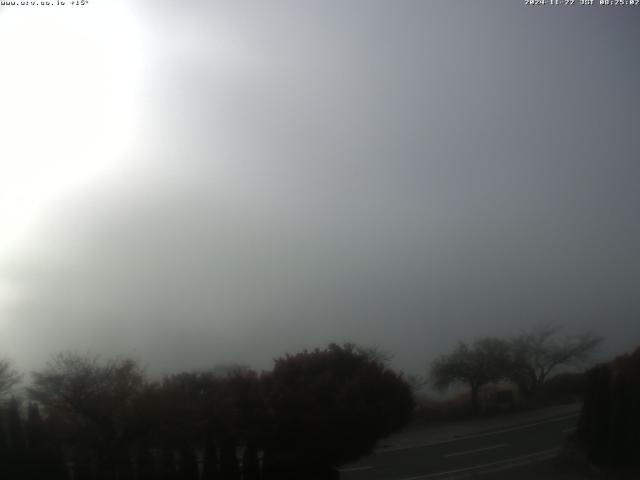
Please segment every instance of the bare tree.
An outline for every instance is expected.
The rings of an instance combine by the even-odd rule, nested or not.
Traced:
[[[461,341],[452,353],[442,356],[433,362],[431,369],[431,378],[436,388],[442,390],[455,383],[462,383],[469,386],[471,393],[471,402],[473,411],[477,412],[479,408],[478,399],[479,391],[482,386],[492,382],[497,381],[508,376],[509,346],[506,341],[496,338],[485,338],[476,341],[470,346]]]
[[[510,379],[517,384],[524,397],[533,397],[554,371],[563,366],[577,366],[587,361],[603,340],[601,336],[590,333],[586,333],[579,335],[559,337],[558,335],[562,328],[554,325],[541,325],[511,340]]]
[[[0,397],[8,393],[21,379],[21,375],[15,370],[11,361],[6,359],[0,359]]]
[[[79,431],[87,433],[109,456],[127,441],[131,434],[129,430],[132,406],[144,385],[144,377],[141,369],[137,362],[131,359],[118,358],[103,360],[96,356],[69,352],[56,354],[43,371],[33,373],[33,382],[29,390],[30,396],[44,405],[47,410],[52,411],[65,418]]]

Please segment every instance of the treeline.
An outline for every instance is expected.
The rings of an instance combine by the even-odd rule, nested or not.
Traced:
[[[214,371],[188,372],[170,375],[155,381],[146,378],[138,362],[128,359],[105,359],[72,353],[59,354],[41,371],[34,373],[22,411],[14,398],[3,410],[0,440],[0,478],[14,479],[133,480],[223,480],[294,480],[339,478],[337,467],[370,452],[379,439],[399,429],[409,421],[413,408],[412,390],[402,376],[389,368],[373,352],[351,344],[341,345],[332,344],[326,348],[285,356],[276,360],[272,371],[259,373],[243,367],[221,375]]]

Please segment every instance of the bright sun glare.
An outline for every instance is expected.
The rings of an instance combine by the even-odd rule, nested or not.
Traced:
[[[0,256],[21,241],[46,208],[72,188],[102,176],[123,160],[125,153],[132,147],[139,108],[136,104],[140,91],[144,57],[144,35],[132,9],[122,0],[105,0],[80,7],[6,7],[0,11],[0,137]]]

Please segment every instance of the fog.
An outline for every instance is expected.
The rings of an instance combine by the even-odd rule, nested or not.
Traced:
[[[125,6],[134,60],[120,64],[107,61],[110,43],[91,55],[108,76],[101,88],[89,86],[85,97],[134,95],[113,125],[135,115],[127,135],[106,122],[104,146],[120,140],[116,162],[89,177],[67,182],[29,211],[29,225],[9,221],[18,215],[10,196],[0,211],[0,231],[10,235],[20,224],[21,234],[0,252],[0,353],[27,370],[41,367],[52,352],[66,349],[135,356],[157,373],[235,362],[268,369],[274,357],[335,341],[374,345],[394,353],[393,365],[410,373],[423,373],[431,360],[460,341],[488,335],[514,335],[540,322],[563,324],[568,334],[592,331],[605,336],[602,359],[636,346],[640,338],[640,171],[639,152],[640,70],[637,59],[639,9],[632,7],[528,7],[513,1],[419,2],[338,1],[214,2],[156,0]],[[77,26],[114,22],[110,35],[117,38],[120,17],[96,15],[108,7],[97,1],[72,17]],[[66,149],[32,150],[40,167],[64,161]],[[80,161],[63,165],[70,176],[103,149],[90,143]],[[68,126],[82,125],[97,107],[91,102],[78,106]],[[19,149],[0,146],[0,166],[10,173]],[[0,30],[15,22],[15,7],[0,7]],[[10,125],[22,106],[0,111],[3,125]],[[75,65],[77,51],[66,49],[63,57]],[[37,42],[57,42],[33,29]],[[28,49],[24,61],[43,61]],[[26,74],[7,69],[0,76]],[[0,52],[0,69],[9,60]],[[32,14],[21,12],[26,26]],[[33,113],[50,106],[33,105]],[[21,192],[34,196],[35,186]]]

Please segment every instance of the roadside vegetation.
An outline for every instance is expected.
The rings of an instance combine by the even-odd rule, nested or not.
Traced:
[[[289,480],[338,478],[337,467],[370,452],[379,439],[402,428],[410,419],[414,405],[410,384],[375,356],[375,352],[349,344],[341,345],[331,344],[327,348],[287,355],[276,360],[272,371],[259,373],[243,367],[228,368],[222,376],[217,370],[172,374],[158,380],[148,379],[137,361],[121,358],[105,359],[77,353],[62,353],[55,356],[43,370],[34,373],[25,401],[9,398],[2,412],[0,435],[0,478],[27,480],[49,479],[102,480],[213,480]],[[7,361],[2,385],[16,384],[17,375]]]
[[[573,455],[573,460],[595,466],[598,472],[621,478],[640,478],[640,347],[632,353],[621,355],[612,361],[598,365],[590,369],[586,375],[586,391],[584,403],[576,432],[571,436],[567,457]]]
[[[324,480],[340,478],[336,468],[371,452],[380,440],[411,422],[422,425],[584,400],[579,426],[561,460],[563,465],[577,464],[581,470],[626,471],[638,468],[640,437],[640,350],[583,371],[602,339],[595,335],[563,336],[557,327],[540,327],[513,338],[481,338],[469,344],[462,342],[432,363],[427,379],[407,378],[390,367],[391,354],[380,349],[347,344],[286,355],[274,361],[273,370],[258,373],[247,367],[234,365],[148,378],[138,361],[128,358],[105,358],[72,352],[57,353],[41,371],[33,372],[22,396],[15,387],[24,379],[8,360],[0,360],[0,478],[34,480],[44,479],[61,480],[273,480]],[[457,386],[459,392],[443,399],[418,393],[425,380],[441,391]]]

